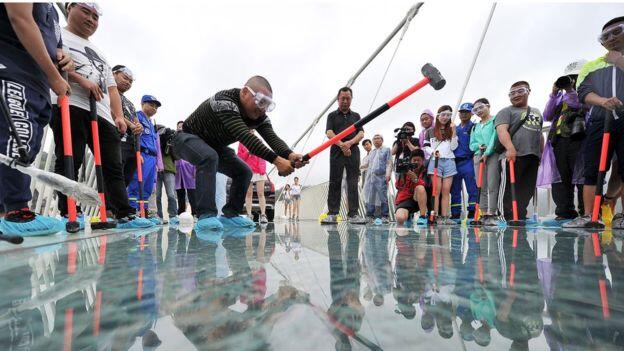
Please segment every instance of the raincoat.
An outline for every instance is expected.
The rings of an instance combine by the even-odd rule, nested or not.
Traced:
[[[387,204],[387,184],[385,178],[390,176],[392,172],[392,165],[391,150],[387,147],[374,148],[369,154],[368,163],[369,167],[366,176],[364,187],[364,191],[365,201],[367,205],[371,205],[380,206],[382,203]]]

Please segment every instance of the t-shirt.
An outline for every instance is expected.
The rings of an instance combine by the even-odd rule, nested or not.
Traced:
[[[49,92],[50,88],[46,77],[43,71],[32,57],[26,50],[19,40],[9,20],[5,5],[0,3],[0,78],[12,80],[23,84],[37,91],[47,99],[50,97]],[[56,49],[62,47],[61,32],[58,22],[58,14],[51,3],[33,3],[32,14],[42,36],[45,47],[53,62],[56,62]]]
[[[541,142],[543,119],[541,112],[536,108],[531,107],[530,113],[527,119],[519,130],[512,136],[512,142],[517,152],[517,156],[535,155],[541,158]],[[504,108],[496,114],[495,125],[497,127],[502,124],[508,124],[510,128],[521,120],[520,119],[525,117],[527,110],[526,106],[521,108],[512,106],[509,106]]]
[[[398,178],[396,182],[397,193],[395,201],[395,204],[398,205],[402,202],[411,198],[413,198],[415,190],[417,186],[421,186],[426,187],[426,176],[423,171],[418,177],[415,182],[410,179],[407,175],[403,175]]]
[[[103,99],[97,102],[97,113],[99,117],[104,119],[114,125],[110,109],[110,98],[108,91],[108,87],[116,87],[116,83],[110,66],[105,58],[96,46],[90,41],[82,38],[74,34],[63,28],[62,33],[64,44],[68,49],[75,64],[77,73],[91,81],[97,83],[104,94]],[[70,105],[89,111],[90,109],[90,91],[83,88],[76,82],[70,82],[72,93],[70,96]],[[54,102],[57,97],[52,93]]]
[[[291,195],[300,195],[301,193],[301,185],[292,184],[290,192],[291,192]]]
[[[337,135],[341,132],[360,120],[360,115],[354,111],[350,110],[345,114],[338,109],[330,113],[327,118],[326,127],[326,131],[332,130]],[[340,140],[343,142],[350,140],[357,136],[358,133],[364,129],[360,126],[356,128],[356,130]],[[341,150],[336,144],[333,144],[330,149],[330,154],[335,157],[343,154]],[[359,156],[359,149],[357,144],[353,144],[350,149],[353,155]]]
[[[135,106],[127,97],[120,93],[122,108],[123,115],[126,120],[133,122],[137,119]],[[127,128],[127,132],[123,135],[121,141],[134,146],[135,141],[134,134],[131,129],[132,128]]]

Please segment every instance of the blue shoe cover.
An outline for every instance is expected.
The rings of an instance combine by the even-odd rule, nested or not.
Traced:
[[[527,219],[526,219],[525,223],[525,227],[529,227],[534,228],[540,225],[540,222],[535,220],[531,218]]]
[[[374,225],[378,225],[376,226],[382,225],[382,220],[380,218],[376,218],[374,221]]]
[[[215,217],[206,217],[202,219],[201,219],[195,224],[194,229],[196,232],[200,232],[208,230],[209,231],[222,231],[224,227],[221,221]]]
[[[150,221],[155,225],[162,225],[163,223],[163,222],[160,218],[156,217],[150,217],[146,219]]]
[[[256,227],[229,227],[225,229],[223,237],[244,238],[248,236],[254,232],[255,228]]]
[[[18,222],[8,221],[4,219],[0,222],[0,232],[9,235],[17,235],[25,237],[34,236],[41,236],[55,234],[64,231],[64,224],[61,220],[51,217],[39,215],[36,215],[33,220],[26,222]]]
[[[176,226],[179,225],[179,220],[177,216],[169,219],[169,224],[172,225]]]
[[[223,227],[244,228],[255,228],[255,224],[251,219],[244,217],[239,216],[229,217],[222,216],[218,217],[218,219],[223,225]]]
[[[573,220],[574,219],[555,220],[557,219],[550,219],[542,222],[542,225],[545,227],[560,227],[564,224],[569,222]]]
[[[143,218],[139,217],[136,217],[131,220],[119,220],[118,224],[117,225],[117,229],[129,229],[146,228],[150,228],[156,226],[153,222],[148,219]]]

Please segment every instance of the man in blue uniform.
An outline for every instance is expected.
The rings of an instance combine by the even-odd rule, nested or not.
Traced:
[[[157,172],[157,154],[158,156],[157,141],[158,135],[150,118],[154,116],[161,104],[153,95],[144,95],[141,100],[141,111],[137,111],[137,116],[143,127],[143,131],[140,137],[140,144],[142,161],[142,174],[143,198],[145,211],[147,212],[148,208],[148,200],[154,190]],[[131,206],[138,210],[139,206],[139,190],[137,173],[136,171],[128,188],[128,194]]]
[[[470,139],[470,135],[474,124],[471,120],[473,104],[468,102],[460,105],[459,111],[460,123],[456,128],[458,139],[458,147],[454,151],[457,173],[454,177],[451,190],[451,220],[459,221],[461,217],[462,205],[462,182],[464,182],[468,193],[468,218],[474,217],[474,209],[477,198],[477,190],[473,162],[474,153],[469,149]]]
[[[20,161],[31,164],[40,149],[44,128],[49,122],[52,110],[49,90],[60,96],[70,93],[70,87],[58,71],[59,66],[64,71],[73,70],[73,62],[69,56],[63,53],[57,12],[51,3],[6,3],[0,5],[0,94],[21,139],[26,148],[27,155]],[[63,229],[62,223],[57,219],[35,214],[29,210],[28,203],[32,198],[30,187],[30,177],[1,163],[0,171],[0,203],[7,212],[0,224],[0,231],[6,234],[21,235],[40,235],[51,234]],[[0,153],[13,157],[20,157],[14,137],[10,132],[7,116],[0,116]]]

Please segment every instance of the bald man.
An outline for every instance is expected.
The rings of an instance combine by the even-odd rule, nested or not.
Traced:
[[[244,204],[246,194],[252,175],[250,168],[227,146],[235,142],[240,142],[253,154],[275,165],[281,175],[288,175],[294,171],[293,165],[298,168],[303,166],[301,154],[296,154],[276,134],[266,113],[272,111],[275,105],[272,99],[273,93],[270,84],[264,77],[254,76],[245,83],[244,87],[221,91],[204,101],[184,122],[182,132],[178,132],[173,140],[174,154],[196,166],[196,201],[198,221],[195,230],[220,230],[226,227],[251,227],[256,226],[251,219],[239,216]],[[228,202],[222,209],[223,215],[218,217],[215,201],[216,172],[225,174],[232,179]],[[249,131],[255,129],[270,147],[268,147],[256,136]]]

